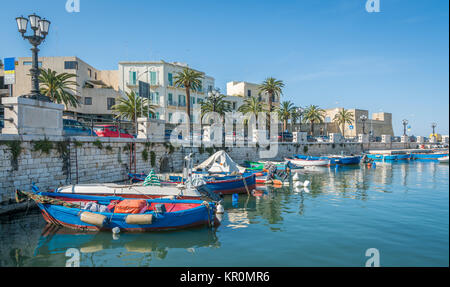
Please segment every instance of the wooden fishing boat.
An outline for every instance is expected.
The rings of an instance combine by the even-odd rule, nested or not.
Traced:
[[[65,200],[58,199],[59,194],[51,193],[30,193],[17,191],[16,198],[22,198],[26,196],[33,199],[37,204],[41,211],[45,220],[49,223],[68,228],[87,231],[111,230],[117,227],[120,231],[135,232],[174,230],[203,225],[212,226],[216,223],[215,212],[216,207],[215,203],[211,202],[192,200],[148,199],[127,199],[120,197],[100,196],[88,196],[72,194],[63,195]],[[101,212],[86,208],[88,203],[94,204]]]
[[[64,194],[73,194],[95,196],[118,196],[126,198],[144,198],[151,199],[156,198],[171,197],[179,199],[199,199],[202,195],[202,191],[205,191],[200,187],[181,188],[173,184],[168,184],[162,183],[161,186],[146,186],[135,184],[125,185],[110,183],[105,183],[101,184],[92,184],[70,185],[61,187],[54,190],[55,193]]]
[[[239,175],[225,176],[206,176],[203,178],[206,183],[206,187],[211,191],[218,194],[223,194],[248,193],[255,189],[256,185],[256,177],[254,173],[250,174]]]
[[[303,167],[308,166],[329,166],[331,163],[332,162],[328,159],[292,159],[286,158],[287,161],[290,161],[296,165],[298,165]]]

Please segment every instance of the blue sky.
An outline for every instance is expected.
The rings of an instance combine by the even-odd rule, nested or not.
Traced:
[[[65,9],[66,0],[18,0],[14,1],[2,1],[0,12],[0,58],[30,56],[29,46],[17,32],[15,17],[34,12],[52,21],[49,38],[41,47],[41,56],[77,56],[99,69],[117,69],[118,61],[135,60],[142,61],[159,60],[184,62],[215,77],[217,86],[225,93],[226,82],[234,80],[261,83],[268,75],[283,80],[286,85],[283,98],[301,106],[315,104],[325,108],[339,107],[367,109],[371,112],[392,112],[395,134],[402,134],[401,119],[408,118],[412,127],[411,134],[428,135],[431,131],[431,122],[438,122],[437,132],[449,135],[449,4],[447,0],[380,0],[381,13],[369,13],[365,10],[366,0],[338,0],[270,1],[241,0],[195,1],[174,0],[168,1],[144,0],[81,0],[80,13],[68,13]]]

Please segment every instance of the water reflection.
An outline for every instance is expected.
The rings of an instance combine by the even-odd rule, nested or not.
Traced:
[[[152,233],[125,233],[114,236],[111,232],[85,233],[51,225],[47,225],[44,230],[34,251],[34,261],[45,266],[65,266],[66,259],[66,251],[70,248],[74,248],[80,251],[82,264],[90,266],[99,266],[108,265],[108,261],[102,261],[100,258],[111,250],[115,250],[116,259],[119,259],[124,265],[147,266],[151,265],[151,261],[155,259],[164,259],[172,249],[184,249],[190,253],[195,253],[197,249],[204,248],[219,248],[220,244],[215,231],[210,229],[204,228],[192,229],[174,232]],[[115,261],[114,265],[119,264]]]
[[[317,243],[326,236],[330,237],[339,234],[352,234],[358,225],[369,231],[373,229],[384,230],[384,234],[395,237],[396,224],[389,222],[392,212],[392,203],[402,203],[409,199],[410,205],[405,204],[400,211],[410,215],[405,217],[414,220],[409,226],[417,226],[413,217],[420,203],[432,201],[437,194],[431,192],[423,193],[424,190],[436,190],[445,195],[448,188],[448,166],[433,162],[387,162],[378,164],[373,168],[361,166],[334,168],[319,168],[299,171],[300,182],[307,180],[312,183],[306,188],[293,188],[293,184],[284,187],[260,186],[251,195],[240,194],[234,202],[232,196],[226,196],[223,203],[225,210],[222,223],[216,231],[205,228],[184,230],[175,232],[134,234],[121,232],[116,239],[110,232],[92,233],[83,233],[46,225],[39,213],[30,213],[25,216],[0,220],[0,266],[65,266],[67,259],[66,252],[70,247],[79,250],[81,258],[81,266],[133,266],[178,265],[182,259],[183,264],[205,265],[214,262],[209,249],[225,249],[230,256],[224,259],[227,263],[234,264],[233,258],[245,255],[245,248],[236,243],[236,236],[243,236],[243,239],[261,238],[269,246],[275,245],[271,238],[284,241],[274,249],[278,259],[295,252],[291,247],[298,243],[298,238],[302,237],[311,246],[322,248],[328,252],[337,252],[334,246],[325,247]],[[362,208],[369,206],[377,210],[377,216],[385,216],[386,221],[376,226],[378,218],[372,218]],[[407,235],[394,240],[411,240],[414,236]],[[268,232],[273,234],[286,231],[282,236],[266,236]],[[428,234],[422,229],[418,228],[414,234]],[[343,245],[347,246],[348,239],[345,235],[342,239]],[[354,239],[359,249],[366,246]],[[420,196],[431,196],[428,200],[418,200]],[[438,202],[434,202],[430,214],[434,214],[434,207]],[[340,211],[329,217],[336,209]],[[350,219],[352,228],[347,228]],[[305,230],[310,232],[305,238]],[[410,197],[402,196],[408,192]],[[255,257],[255,264],[260,263]],[[293,262],[299,258],[292,257]]]

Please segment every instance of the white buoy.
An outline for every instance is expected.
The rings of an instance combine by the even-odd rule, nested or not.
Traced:
[[[217,214],[222,214],[224,213],[224,209],[223,205],[219,203],[217,206],[216,211]]]
[[[120,237],[119,232],[120,234],[120,228],[118,227],[114,227],[112,230],[113,235],[112,233],[113,240],[118,240]]]
[[[298,173],[295,173],[292,179],[294,180],[292,181],[299,181],[300,179],[300,177]]]

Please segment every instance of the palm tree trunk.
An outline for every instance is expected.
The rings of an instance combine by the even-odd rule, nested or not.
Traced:
[[[191,144],[193,141],[193,132],[192,135],[191,137],[192,126],[192,122],[190,117],[191,113],[190,114],[191,109],[190,92],[190,88],[188,87],[186,87],[186,106],[186,110],[188,121],[187,125],[188,127],[188,137]]]
[[[311,129],[310,127],[311,132],[311,136],[314,136],[314,123],[312,120],[310,125]]]
[[[271,114],[270,114],[272,111],[272,104],[273,106],[272,100],[273,94],[271,93],[269,93],[269,97],[268,102],[269,110],[267,120],[268,121],[267,123],[269,139],[270,141],[271,135],[270,129],[271,125]]]

